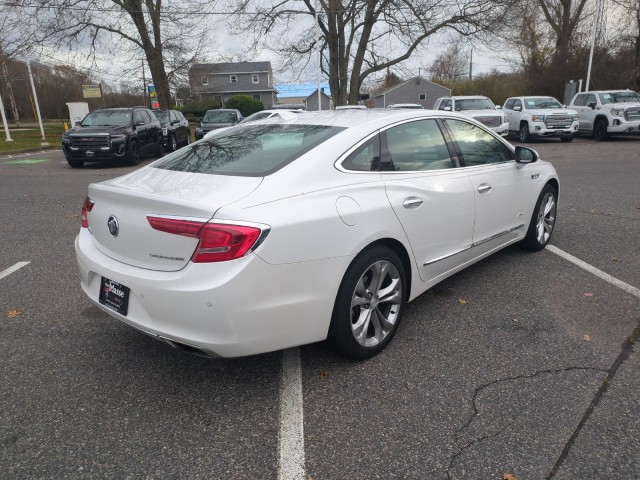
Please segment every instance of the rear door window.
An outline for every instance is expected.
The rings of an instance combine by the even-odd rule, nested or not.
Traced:
[[[450,168],[454,166],[442,133],[434,118],[406,123],[389,128],[383,132],[384,137],[383,144],[387,147],[383,149],[382,162],[382,170],[405,171],[413,171],[432,170]],[[389,168],[384,168],[385,163],[389,163]]]

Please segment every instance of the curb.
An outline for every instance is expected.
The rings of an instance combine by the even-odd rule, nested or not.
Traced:
[[[0,152],[0,156],[5,156],[17,154],[29,153],[45,151],[52,150],[62,150],[62,146],[51,146],[46,147],[33,148],[16,150],[12,150],[4,152]]]

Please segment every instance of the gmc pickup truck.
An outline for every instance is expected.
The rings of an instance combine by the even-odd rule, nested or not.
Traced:
[[[610,134],[630,134],[640,132],[640,95],[634,91],[626,90],[609,90],[607,91],[595,91],[581,92],[575,95],[571,102],[569,107],[577,111],[579,116],[579,128],[580,132],[590,133],[596,141],[606,140]]]
[[[532,96],[514,97],[507,99],[503,107],[509,126],[509,133],[518,135],[520,142],[527,142],[533,137],[557,137],[563,142],[571,142],[578,131],[578,115],[576,111],[564,108],[554,97]]]

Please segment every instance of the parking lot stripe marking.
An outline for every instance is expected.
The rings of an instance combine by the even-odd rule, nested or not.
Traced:
[[[573,263],[579,267],[589,272],[603,280],[631,294],[640,299],[640,289],[639,289],[616,278],[575,257],[552,245],[547,245],[546,249],[567,260]]]
[[[27,262],[19,262],[5,270],[1,272],[0,273],[0,279],[4,278],[30,263],[31,262],[25,261]]]
[[[292,348],[283,351],[282,366],[282,384],[280,398],[280,425],[279,454],[279,467],[278,480],[302,480],[306,479],[305,468],[304,437],[303,424],[303,400],[300,352],[299,348]]]

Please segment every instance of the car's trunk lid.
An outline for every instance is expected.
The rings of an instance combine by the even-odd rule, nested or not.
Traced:
[[[182,269],[189,261],[200,240],[195,238],[159,231],[152,228],[147,217],[154,216],[205,221],[211,219],[219,208],[237,201],[257,188],[263,177],[247,177],[178,172],[153,168],[145,168],[123,177],[89,186],[89,197],[95,203],[88,217],[88,222],[96,247],[107,256],[129,265],[152,270],[175,271]]]

